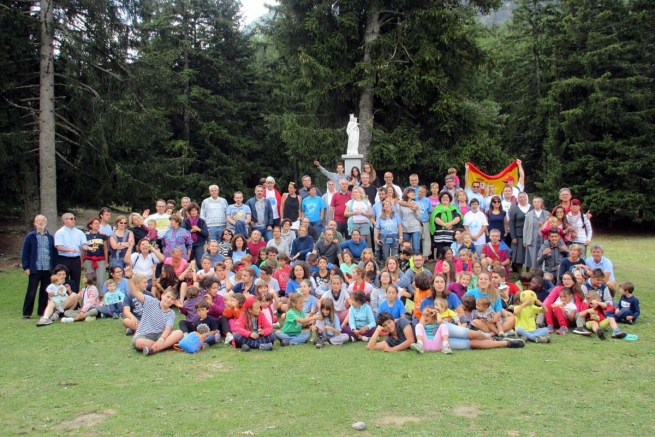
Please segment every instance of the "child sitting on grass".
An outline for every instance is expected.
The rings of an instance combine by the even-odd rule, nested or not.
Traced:
[[[310,327],[311,333],[316,333],[315,346],[318,350],[322,348],[326,340],[333,345],[341,345],[349,340],[349,338],[347,334],[342,333],[339,318],[335,311],[334,304],[332,300],[327,299],[322,302],[319,317],[315,320],[315,324]]]
[[[123,317],[123,302],[126,295],[117,289],[117,285],[113,279],[108,279],[105,284],[107,291],[104,296],[104,305],[97,307],[97,311],[104,316],[116,319]]]
[[[48,296],[48,303],[42,317],[37,324],[37,327],[49,325],[59,318],[64,313],[63,304],[68,299],[67,286],[64,285],[65,277],[61,277],[58,275],[51,275],[51,284],[46,289]]]
[[[194,329],[195,323],[198,319],[198,314],[196,311],[196,304],[204,300],[204,289],[202,294],[197,286],[192,286],[187,289],[187,296],[183,303],[176,301],[176,305],[179,309],[181,314],[186,315],[186,320],[179,321],[179,328],[185,333],[192,332]]]
[[[426,351],[441,351],[445,354],[453,354],[449,344],[448,326],[444,324],[437,308],[429,306],[424,309],[420,322],[416,325],[416,343],[411,344],[410,348],[415,351],[422,354]]]
[[[129,283],[131,295],[143,305],[142,317],[132,341],[132,346],[137,350],[142,351],[144,355],[151,355],[172,347],[182,339],[184,334],[181,330],[172,331],[175,320],[175,313],[172,308],[177,297],[175,290],[171,288],[165,290],[160,301],[153,297],[145,295],[142,290],[147,286],[147,276],[136,272]]]
[[[240,347],[242,351],[246,352],[252,349],[257,349],[269,351],[273,351],[273,343],[275,339],[272,326],[261,310],[261,303],[254,297],[250,297],[245,302],[243,306],[243,311],[235,325],[234,339],[236,347]]]
[[[240,317],[242,313],[246,298],[242,293],[235,293],[231,296],[226,296],[225,301],[225,308],[223,315],[227,320],[231,331],[225,335],[225,343],[226,345],[231,343],[233,339],[233,333],[236,327],[236,322]]]
[[[188,332],[198,332],[198,326],[205,324],[209,330],[209,331],[201,336],[203,340],[202,350],[216,343],[220,339],[220,335],[218,335],[218,324],[217,320],[210,316],[208,314],[211,305],[205,300],[200,300],[195,305],[195,311],[198,317]]]
[[[521,295],[526,293],[519,293],[515,295],[514,315],[516,315],[515,328],[517,336],[525,341],[530,341],[538,343],[550,343],[549,331],[547,327],[541,328],[537,328],[536,323],[536,315],[546,311],[546,307],[537,299],[530,296],[521,302]],[[533,305],[535,303],[539,304],[540,306]]]
[[[394,319],[402,318],[406,318],[406,311],[405,307],[402,302],[398,297],[398,288],[392,284],[388,284],[386,291],[386,299],[380,303],[378,309],[378,313],[385,311],[391,313],[394,317]]]
[[[490,333],[495,336],[496,335],[503,336],[504,333],[501,319],[499,319],[495,324],[492,320],[496,314],[491,305],[490,299],[485,297],[481,297],[476,300],[476,309],[472,313],[472,325],[479,330],[485,332]]]
[[[614,316],[614,307],[602,301],[600,295],[595,291],[589,291],[586,296],[589,308],[578,313],[576,320],[577,327],[573,332],[577,334],[588,336],[595,332],[600,340],[605,340],[604,328],[611,327],[612,331],[612,338],[616,338],[620,339],[625,338],[627,334],[619,329]]]
[[[569,288],[564,288],[559,292],[559,296],[557,299],[552,305],[552,309],[556,320],[559,325],[559,329],[555,332],[559,335],[565,335],[568,331],[568,326],[576,320],[577,307],[573,299],[573,294]]]
[[[634,286],[632,282],[627,281],[619,284],[619,289],[621,297],[617,305],[617,310],[615,313],[615,321],[626,323],[631,325],[636,322],[640,314],[639,300],[633,295],[634,290]]]
[[[376,323],[372,310],[363,291],[359,290],[350,293],[349,325],[342,327],[342,332],[348,335],[353,343],[359,340],[367,342],[375,331]]]
[[[99,304],[98,291],[95,285],[97,280],[95,272],[87,272],[82,278],[82,283],[86,285],[82,292],[82,305],[80,310],[69,310],[65,312],[65,317],[61,318],[61,323],[69,323],[83,321],[95,321],[98,313],[96,308]]]
[[[307,317],[303,314],[304,299],[302,294],[298,293],[294,293],[289,296],[289,308],[285,318],[284,324],[280,330],[275,332],[275,336],[280,342],[280,346],[297,345],[305,343],[309,340],[311,333],[302,331],[303,326],[320,317],[321,316]]]

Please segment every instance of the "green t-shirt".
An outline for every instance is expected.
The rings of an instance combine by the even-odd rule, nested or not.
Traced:
[[[286,314],[285,322],[281,330],[285,333],[289,335],[293,335],[298,334],[302,331],[302,324],[296,321],[297,318],[304,318],[305,316],[304,312],[291,309]]]

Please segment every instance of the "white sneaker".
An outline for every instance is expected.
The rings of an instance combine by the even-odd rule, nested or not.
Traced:
[[[506,337],[510,337],[515,335],[515,331],[512,329],[511,329],[507,331],[504,336]]]
[[[60,319],[61,321],[61,323],[73,323],[74,321],[74,319],[69,317],[64,317]]]
[[[424,349],[422,345],[418,343],[414,343],[410,345],[410,349],[417,352],[417,353],[422,354],[425,352]]]
[[[224,344],[228,345],[232,342],[233,338],[233,337],[232,333],[228,333],[225,338]]]
[[[55,321],[59,320],[60,316],[58,312],[56,311],[50,316],[50,320]]]
[[[278,329],[280,328],[280,324],[277,322],[276,322],[272,324],[272,328],[274,329]]]
[[[362,336],[362,341],[367,342],[371,339],[370,338],[366,336]]]
[[[39,321],[36,326],[38,327],[45,326],[49,325],[53,323],[49,318],[42,317]]]
[[[453,353],[452,350],[449,345],[444,345],[442,348],[442,353],[447,354],[451,354]]]

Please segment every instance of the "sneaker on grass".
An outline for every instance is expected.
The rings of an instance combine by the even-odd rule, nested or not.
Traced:
[[[233,338],[233,337],[232,333],[227,333],[225,339],[224,344],[228,345],[229,344],[232,342]]]
[[[536,343],[550,343],[551,341],[550,337],[547,335],[545,336],[536,337],[535,340]]]
[[[64,317],[60,319],[61,323],[73,323],[74,321],[74,319],[69,317]]]
[[[599,327],[596,332],[599,339],[604,340],[606,339],[606,337],[603,330]]]
[[[422,354],[425,352],[423,346],[419,343],[413,343],[410,345],[410,349],[417,352],[417,353]]]
[[[272,343],[261,343],[259,347],[260,350],[268,351],[272,351],[273,350],[273,346]]]
[[[559,335],[563,335],[567,334],[568,330],[568,328],[563,326],[559,328],[556,333]]]
[[[523,340],[519,339],[507,339],[507,347],[510,348],[522,348],[525,346],[525,342]]]
[[[627,333],[623,331],[619,330],[621,329],[617,327],[617,328],[613,330],[612,337],[613,338],[622,339],[626,337],[627,335]]]
[[[449,345],[444,345],[442,348],[442,353],[447,354],[451,354],[453,353],[452,350]]]
[[[575,334],[587,336],[589,336],[593,333],[586,328],[587,327],[582,326],[580,327],[576,327],[573,331],[574,335]]]
[[[52,324],[53,322],[52,320],[48,318],[42,317],[39,321],[36,326],[39,327],[46,326]]]

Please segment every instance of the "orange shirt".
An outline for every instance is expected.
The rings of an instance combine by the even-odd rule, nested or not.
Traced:
[[[231,307],[226,307],[224,311],[223,312],[223,316],[227,318],[228,319],[239,319],[243,311],[242,307],[239,309],[235,309]]]
[[[431,293],[431,290],[424,290],[416,289],[414,295],[414,311],[413,316],[420,320],[422,313],[420,309],[421,303],[423,299],[430,297]]]

